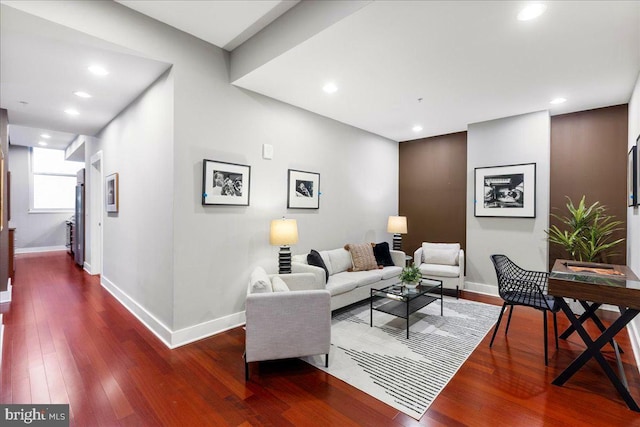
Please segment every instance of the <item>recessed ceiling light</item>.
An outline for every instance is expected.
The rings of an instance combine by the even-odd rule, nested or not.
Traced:
[[[95,75],[100,76],[105,76],[109,74],[109,73],[106,69],[101,66],[97,65],[93,65],[88,67],[88,70]]]
[[[329,94],[334,93],[338,90],[337,86],[333,83],[328,83],[323,86],[323,91]]]
[[[566,99],[562,97],[558,97],[558,98],[553,99],[550,103],[555,105],[556,104],[561,104],[567,101]]]
[[[40,135],[41,137],[46,139],[50,139],[52,137],[48,134],[44,133]]]
[[[72,108],[71,108],[63,110],[65,113],[72,116],[76,116],[80,114],[78,111]]]
[[[423,130],[422,126],[418,125],[414,125],[416,126],[413,126],[412,130],[415,132],[419,132]]]
[[[46,146],[48,145],[47,142],[41,141],[40,142],[39,140],[38,145],[42,146]]]
[[[526,21],[534,19],[538,17],[543,14],[546,10],[546,5],[541,3],[534,3],[528,5],[517,14],[517,19],[521,21]]]
[[[92,96],[86,92],[82,91],[77,91],[73,94],[81,98],[91,98]]]

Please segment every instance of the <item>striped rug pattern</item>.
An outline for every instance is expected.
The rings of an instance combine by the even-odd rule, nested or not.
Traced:
[[[476,302],[444,297],[444,315],[440,317],[440,308],[438,300],[410,316],[410,339],[406,339],[406,320],[385,313],[373,311],[373,327],[369,326],[370,312],[368,303],[352,307],[333,316],[332,323],[332,344],[328,368],[324,368],[324,356],[305,358],[308,362],[416,419],[420,419],[434,400],[497,321],[500,307]]]

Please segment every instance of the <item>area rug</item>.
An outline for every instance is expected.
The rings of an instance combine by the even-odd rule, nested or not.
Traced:
[[[446,385],[496,322],[501,307],[465,300],[444,297],[444,315],[440,317],[440,305],[437,301],[411,315],[409,340],[406,336],[406,320],[385,313],[373,311],[373,327],[370,327],[369,303],[356,306],[333,315],[332,326],[331,348],[328,368],[324,368],[324,356],[307,357],[306,361],[402,412],[416,419],[420,419],[440,392]]]

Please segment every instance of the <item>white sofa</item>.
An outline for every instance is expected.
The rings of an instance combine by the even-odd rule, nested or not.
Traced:
[[[247,291],[246,304],[245,379],[249,380],[249,363],[253,362],[325,354],[325,365],[328,366],[328,355],[330,350],[331,328],[330,294],[327,290],[319,289],[315,276],[310,273],[274,275],[268,275],[263,268],[257,266],[252,273]],[[276,289],[276,277],[284,282],[284,288]]]
[[[347,271],[353,265],[350,252],[342,248],[319,252],[330,276],[326,281],[326,273],[322,268],[307,264],[307,254],[293,255],[292,260],[292,273],[313,273],[320,288],[328,290],[331,295],[331,311],[335,310],[365,299],[370,297],[371,288],[379,289],[397,283],[400,274],[405,264],[406,257],[403,251],[389,250],[394,266],[387,266],[381,269],[351,272]]]
[[[414,265],[418,266],[423,276],[430,278],[441,280],[445,289],[455,289],[458,297],[460,289],[464,289],[464,281],[465,273],[464,250],[462,250],[459,243],[435,243],[423,242],[421,247],[416,250],[414,254]]]

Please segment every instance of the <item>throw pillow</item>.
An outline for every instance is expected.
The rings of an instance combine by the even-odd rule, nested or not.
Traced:
[[[274,276],[272,279],[272,283],[273,291],[276,292],[286,292],[290,290],[284,281],[278,276]]]
[[[394,266],[394,264],[391,256],[388,242],[381,242],[383,243],[372,244],[375,258],[378,265],[385,266]]]
[[[373,252],[373,249],[370,243],[364,243],[362,244],[348,244],[344,247],[350,252],[353,264],[353,268],[349,271],[365,271],[379,268]]]
[[[430,250],[424,253],[424,259],[425,263],[430,264],[450,265],[453,266],[458,265],[459,250],[451,249],[446,250]]]
[[[252,273],[250,278],[251,288],[251,293],[268,293],[272,292],[272,286],[271,281],[268,276],[265,270],[261,267],[256,267]]]
[[[326,281],[328,282],[329,278],[329,272],[319,252],[315,250],[311,250],[309,254],[307,256],[307,263],[310,265],[319,267],[324,269],[326,277]]]

